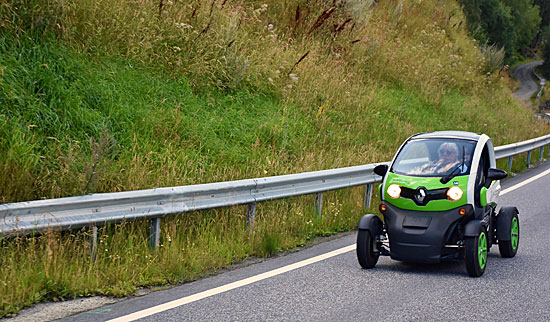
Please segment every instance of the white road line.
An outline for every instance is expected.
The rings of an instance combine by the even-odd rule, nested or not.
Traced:
[[[547,170],[543,172],[524,181],[517,184],[502,191],[501,192],[500,194],[501,196],[512,191],[517,189],[534,181],[550,173],[550,169]]]
[[[149,308],[144,310],[139,311],[108,321],[113,322],[132,321],[159,313],[215,295],[219,294],[244,286],[269,278],[330,258],[336,256],[355,250],[356,245],[354,244],[315,257],[292,264],[257,275],[211,289]],[[504,190],[500,194],[501,196],[507,193],[517,189],[534,181],[550,173],[550,168],[548,170]]]
[[[180,306],[231,290],[282,274],[329,258],[343,254],[353,250],[357,247],[353,244],[315,257],[292,264],[241,280],[185,297],[169,302],[111,320],[109,321],[132,321],[149,316]]]

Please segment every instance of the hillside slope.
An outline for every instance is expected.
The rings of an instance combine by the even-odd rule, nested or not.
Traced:
[[[4,18],[2,44],[1,115],[3,123],[0,167],[6,175],[0,178],[0,201],[5,202],[96,192],[126,190],[314,170],[386,160],[403,139],[416,132],[450,128],[488,133],[499,144],[540,135],[544,129],[511,98],[502,80],[507,75],[485,73],[484,58],[465,32],[463,15],[455,2],[415,1],[342,1],[328,2],[271,1],[263,2],[220,1],[183,3],[167,1],[135,4],[114,0],[91,1],[79,0],[68,2],[37,2],[27,7],[11,0],[2,10]]]

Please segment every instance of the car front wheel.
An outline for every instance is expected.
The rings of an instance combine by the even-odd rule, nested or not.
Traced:
[[[359,229],[357,237],[357,242],[356,251],[358,260],[362,268],[367,269],[373,268],[376,264],[378,260],[379,256],[379,252],[374,252],[374,240],[372,235],[369,230]]]
[[[468,274],[473,277],[478,277],[483,275],[486,266],[488,249],[487,234],[485,228],[482,226],[480,226],[477,236],[473,237],[466,237],[465,254],[465,263]]]

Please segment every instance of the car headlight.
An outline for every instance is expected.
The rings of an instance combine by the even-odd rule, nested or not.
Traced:
[[[399,185],[395,184],[391,184],[388,188],[387,191],[388,195],[392,198],[395,199],[400,197],[401,189]]]
[[[456,201],[458,200],[462,197],[463,193],[462,189],[456,186],[452,186],[454,187],[450,187],[447,191],[447,195],[448,199],[452,201]]]

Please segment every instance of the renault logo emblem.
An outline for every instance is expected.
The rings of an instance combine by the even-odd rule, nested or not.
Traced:
[[[426,190],[424,188],[420,188],[417,190],[417,194],[415,196],[416,200],[420,203],[423,203],[426,196]]]

